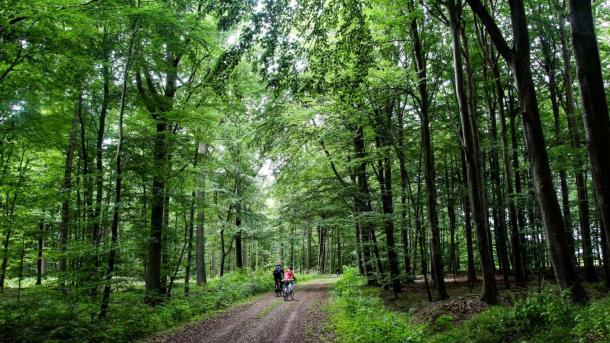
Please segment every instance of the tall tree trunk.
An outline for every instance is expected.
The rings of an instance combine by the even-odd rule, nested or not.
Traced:
[[[504,185],[505,183],[508,205],[509,222],[511,229],[511,245],[513,272],[516,284],[521,287],[525,285],[525,273],[522,255],[522,249],[518,219],[518,215],[513,193],[514,193],[513,182],[513,170],[511,167],[511,160],[509,154],[508,135],[508,131],[506,122],[505,107],[504,101],[505,97],[500,74],[499,67],[497,62],[493,62],[492,67],[492,75],[494,82],[494,90],[498,104],[498,108],[500,124],[500,135],[502,146]]]
[[[5,236],[3,243],[3,255],[0,270],[0,290],[4,289],[4,282],[6,278],[9,255],[9,249],[10,239],[13,229],[14,224],[11,219],[13,218],[16,201],[20,192],[28,162],[25,158],[26,150],[24,149],[21,155],[18,168],[19,174],[17,183],[11,198],[7,192],[7,196],[5,208],[5,216],[4,221],[8,224],[6,229]]]
[[[496,108],[496,104],[487,84],[490,84],[491,54],[488,49],[488,43],[484,36],[477,27],[479,46],[483,52],[484,57],[483,70],[483,79],[486,85],[484,91],[490,123],[491,148],[489,152],[492,184],[492,196],[495,206],[492,210],[496,241],[497,241],[497,252],[501,270],[503,275],[506,290],[511,287],[509,278],[510,268],[509,257],[507,245],[507,236],[505,210],[503,190],[501,186],[499,156],[497,149],[498,143]],[[465,29],[462,28],[461,33],[465,47],[464,48],[466,56],[469,56]],[[469,84],[473,83],[472,79],[469,75]],[[470,63],[468,59],[466,63],[468,67]]]
[[[111,290],[111,286],[116,260],[119,224],[120,219],[122,180],[122,158],[121,158],[124,141],[123,119],[125,110],[129,72],[134,41],[134,28],[132,28],[132,35],[128,49],[123,78],[121,93],[119,112],[118,130],[119,136],[115,160],[115,195],[113,211],[113,216],[111,228],[111,246],[108,257],[106,277],[106,283],[103,292],[101,307],[99,317],[101,319],[105,318],[108,310]]]
[[[472,290],[477,279],[474,258],[472,230],[471,212],[469,203],[467,170],[465,157],[463,149],[461,151],[462,179],[464,189],[462,199],[462,205],[464,216],[465,234],[466,238],[467,260],[467,271],[469,287]]]
[[[461,121],[462,135],[462,145],[466,162],[466,172],[468,181],[470,204],[474,219],[483,276],[483,285],[481,297],[486,303],[495,304],[498,300],[498,292],[495,280],[495,275],[492,257],[490,251],[491,242],[489,240],[484,188],[482,182],[481,166],[476,125],[473,114],[469,112],[464,84],[462,53],[460,34],[460,24],[461,8],[457,7],[454,0],[448,0],[447,5],[449,14],[453,46],[453,59],[455,78],[456,92]]]
[[[555,143],[558,147],[564,144],[561,127],[558,96],[558,88],[555,76],[556,69],[556,65],[549,41],[544,35],[540,35],[541,49],[544,59],[544,67],[548,80],[548,85],[554,121],[555,136]],[[562,200],[563,211],[566,234],[570,248],[570,252],[573,256],[576,261],[574,254],[575,248],[572,225],[571,213],[569,199],[569,192],[567,184],[567,176],[565,171],[562,167],[559,172],[561,196]]]
[[[358,214],[357,219],[360,226],[361,234],[364,273],[367,277],[369,286],[377,281],[373,272],[373,263],[371,249],[375,251],[376,245],[372,238],[374,234],[374,229],[370,220],[367,216],[371,211],[370,202],[370,197],[368,185],[368,180],[366,172],[366,155],[364,137],[364,131],[362,126],[358,126],[355,131],[353,141],[355,153],[355,159],[358,161],[355,170],[358,192],[356,197],[356,201],[358,209]],[[377,253],[377,261],[380,261]]]
[[[58,267],[59,272],[63,273],[67,272],[67,257],[66,255],[69,237],[70,215],[70,198],[72,187],[72,172],[74,156],[74,151],[76,147],[77,139],[77,132],[80,113],[82,106],[82,93],[79,93],[76,110],[73,117],[71,127],[70,138],[66,153],[62,191],[61,220],[59,230],[59,241],[60,257]],[[65,279],[65,275],[60,275],[61,280]],[[62,289],[66,284],[62,280]]]
[[[569,52],[569,39],[563,15],[561,15],[558,21],[561,40],[561,53],[564,70],[564,93],[565,95],[564,108],[567,118],[571,146],[577,150],[581,149],[581,140],[575,112],[575,102],[573,94],[573,72]],[[584,174],[580,168],[585,162],[578,156],[575,166],[575,181],[577,190],[579,217],[579,224],[584,241],[590,242],[590,220],[588,196]],[[594,282],[597,278],[592,262],[592,258],[585,258],[585,281]],[[560,6],[559,12],[563,14],[565,6]],[[589,239],[584,239],[586,235]],[[583,245],[586,244],[583,240]]]
[[[186,249],[187,253],[185,269],[184,290],[184,295],[188,297],[190,290],[190,277],[192,258],[192,250],[194,231],[195,213],[196,193],[194,190],[191,194],[191,205],[189,211],[189,224],[187,238],[187,247]]]
[[[236,216],[235,223],[237,230],[235,234],[235,255],[236,261],[235,259],[237,269],[241,269],[243,266],[242,243],[241,220],[241,204],[238,203],[236,206]]]
[[[312,233],[311,224],[307,224],[307,239],[306,256],[306,260],[305,264],[306,268],[306,272],[309,273],[311,269],[311,265],[312,247]]]
[[[205,236],[205,228],[204,224],[205,218],[204,210],[205,200],[205,173],[202,169],[200,173],[199,188],[197,192],[197,207],[198,209],[197,214],[196,249],[196,264],[197,284],[200,285],[205,284],[207,281],[205,265],[205,247],[206,243]],[[207,144],[198,144],[198,156],[206,156],[208,148]]]
[[[325,250],[325,230],[322,226],[318,226],[318,240],[319,244],[318,259],[318,272],[321,273],[325,273],[325,255],[326,257]]]
[[[41,285],[42,277],[45,273],[45,262],[43,254],[45,245],[46,225],[43,220],[39,223],[38,238],[37,262],[36,285]]]
[[[601,242],[600,240],[602,254],[603,268],[605,280],[606,287],[610,286],[610,253],[607,242],[606,232],[600,219],[600,234]]]
[[[509,48],[498,27],[485,8],[479,0],[467,0],[473,10],[481,20],[491,37],[498,51],[510,66],[512,71],[519,97],[522,116],[522,122],[530,161],[532,168],[535,193],[543,219],[546,235],[546,239],[552,260],[556,278],[562,289],[569,289],[575,302],[586,302],[587,296],[580,283],[575,264],[568,249],[570,249],[561,211],[553,184],[539,112],[536,93],[530,66],[530,58],[529,35],[523,0],[510,0],[511,20],[513,35],[513,49]]]
[[[82,213],[83,229],[83,237],[86,237],[87,230],[90,237],[90,243],[93,248],[88,259],[90,259],[89,263],[87,279],[92,286],[89,292],[94,297],[97,293],[97,287],[95,286],[99,264],[97,253],[97,238],[96,227],[93,220],[94,215],[93,200],[93,186],[90,168],[89,147],[88,149],[86,130],[87,124],[85,120],[83,111],[79,112],[80,131],[80,139],[82,166],[82,178],[84,186],[84,196],[85,208]]]
[[[379,177],[383,212],[385,216],[384,221],[384,230],[386,237],[386,242],[389,266],[390,276],[393,288],[395,294],[399,293],[401,289],[399,274],[398,260],[395,245],[394,233],[392,183],[392,174],[391,169],[392,167],[390,150],[391,146],[390,135],[391,121],[393,109],[393,101],[390,101],[378,115],[378,119],[381,125],[378,129],[378,144],[382,152],[382,159],[379,160]]]
[[[512,159],[512,167],[514,171],[515,196],[518,198],[522,197],[522,186],[519,157],[519,144],[517,137],[516,114],[514,107],[514,98],[511,93],[509,97],[509,119],[511,135]],[[519,242],[522,247],[521,252],[524,277],[525,282],[528,278],[528,254],[526,248],[525,234],[523,231],[526,227],[525,212],[522,205],[519,205],[515,202],[517,213],[517,221],[519,229]]]
[[[415,57],[415,65],[418,81],[418,91],[420,108],[419,112],[421,121],[421,138],[423,149],[425,172],[425,182],[427,193],[428,218],[430,237],[430,244],[432,269],[437,299],[441,300],[448,298],[444,280],[444,270],[442,258],[442,251],[440,243],[440,236],[438,222],[436,191],[436,176],[435,167],[434,150],[431,137],[429,119],[429,97],[427,87],[427,66],[426,56],[420,36],[416,17],[414,16],[410,24],[410,34],[413,41],[413,46]],[[409,6],[414,10],[414,2],[410,1]]]
[[[167,124],[164,118],[158,118],[156,127],[155,141],[153,147],[154,163],[155,171],[153,177],[151,215],[151,229],[149,238],[147,279],[146,282],[146,289],[149,294],[149,302],[153,304],[159,301],[159,297],[162,293],[161,271],[162,267],[162,245],[164,221],[165,185],[165,171],[167,155]]]
[[[570,25],[572,29],[572,38],[578,78],[581,102],[583,107],[583,115],[588,155],[591,162],[591,168],[595,193],[598,206],[603,224],[606,230],[606,238],[610,240],[610,188],[610,157],[608,153],[610,149],[610,120],[608,116],[608,108],[601,70],[601,65],[590,0],[568,0]]]
[[[406,164],[404,133],[404,111],[400,110],[398,112],[398,133],[396,150],[399,162],[400,184],[401,189],[400,196],[400,228],[402,248],[404,273],[408,275],[412,273],[410,267],[411,263],[409,255],[408,242],[407,207],[407,190],[408,174]]]

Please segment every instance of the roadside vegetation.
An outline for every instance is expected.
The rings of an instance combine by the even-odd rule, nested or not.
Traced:
[[[431,342],[435,343],[454,342],[475,342],[479,343],[512,342],[610,342],[610,297],[597,299],[586,305],[576,305],[570,301],[565,292],[558,292],[555,287],[544,288],[540,293],[532,292],[512,305],[504,305],[492,306],[471,318],[460,323],[454,323],[454,318],[449,315],[440,315],[422,324],[415,320],[411,313],[392,311],[385,306],[379,295],[379,291],[366,287],[366,279],[357,275],[357,270],[348,268],[341,279],[335,284],[331,306],[331,320],[336,333],[338,342],[387,342]]]
[[[101,322],[96,316],[100,304],[91,302],[89,296],[85,294],[79,296],[74,294],[64,298],[56,289],[33,287],[23,290],[26,295],[17,300],[13,291],[3,293],[0,303],[0,329],[2,333],[1,342],[83,342],[83,336],[94,342],[108,341],[117,342],[128,342],[179,326],[209,316],[258,294],[268,292],[273,289],[273,280],[269,272],[259,271],[257,272],[232,272],[210,280],[207,284],[200,286],[191,286],[191,291],[187,297],[180,291],[173,293],[170,300],[151,308],[141,300],[145,291],[141,284],[131,284],[126,281],[118,285],[118,289],[110,305],[111,310],[107,319]],[[299,275],[299,282],[315,278],[317,274]],[[181,290],[182,284],[175,286]]]

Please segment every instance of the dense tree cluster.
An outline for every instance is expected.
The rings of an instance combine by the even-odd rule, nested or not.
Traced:
[[[458,0],[357,1],[353,0],[299,1],[278,0],[248,1],[33,0],[4,2],[0,7],[0,235],[0,288],[21,291],[24,280],[68,294],[87,294],[99,305],[99,317],[106,317],[112,292],[124,284],[146,283],[146,301],[155,305],[174,293],[178,282],[187,295],[191,281],[201,284],[230,270],[265,268],[279,260],[302,271],[332,272],[352,264],[373,284],[391,287],[397,293],[417,275],[423,275],[430,300],[448,298],[444,276],[465,271],[471,285],[482,277],[482,299],[491,304],[498,302],[497,272],[504,287],[524,286],[530,277],[552,271],[561,288],[569,290],[575,302],[587,301],[582,281],[595,282],[603,274],[609,284],[610,194],[610,128],[607,105],[610,46],[610,6],[602,1],[553,0],[546,2]]]

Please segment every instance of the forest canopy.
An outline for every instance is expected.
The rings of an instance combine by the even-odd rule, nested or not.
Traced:
[[[74,326],[122,324],[131,303],[144,308],[190,302],[211,310],[268,290],[260,271],[270,274],[274,264],[292,265],[298,273],[340,273],[346,265],[364,277],[368,286],[390,289],[396,297],[418,286],[430,302],[449,299],[448,280],[462,280],[486,305],[502,304],[505,290],[530,288],[547,280],[566,294],[571,307],[590,302],[592,285],[610,285],[610,123],[607,104],[610,97],[610,4],[604,1],[386,0],[227,0],[2,0],[0,12],[0,321],[9,341],[78,339],[82,333],[61,328],[63,319],[22,331],[35,317],[30,305],[46,300],[50,311],[74,311],[95,321]],[[169,327],[151,325],[148,332],[123,331],[121,340],[132,340]],[[222,280],[242,285],[252,278],[252,286],[232,292]],[[104,341],[119,333],[108,333],[93,340]],[[212,305],[200,297],[219,295]]]

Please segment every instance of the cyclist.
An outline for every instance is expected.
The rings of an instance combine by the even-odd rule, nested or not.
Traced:
[[[278,262],[275,266],[273,273],[275,287],[275,291],[278,296],[279,294],[282,289],[282,284],[283,270],[282,265]]]
[[[283,281],[285,285],[286,288],[285,293],[288,293],[293,290],[294,286],[294,282],[296,281],[296,277],[293,271],[293,269],[292,265],[290,265],[285,269],[284,274],[284,276]]]

